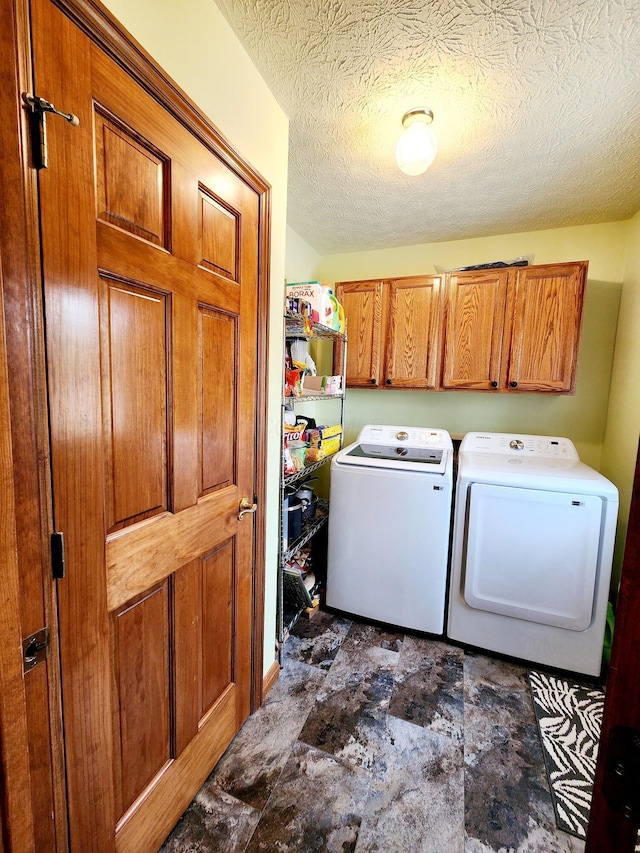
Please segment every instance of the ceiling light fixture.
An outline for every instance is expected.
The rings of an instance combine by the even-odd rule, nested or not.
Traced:
[[[437,138],[430,125],[434,117],[433,112],[429,109],[420,107],[412,109],[405,113],[402,119],[404,130],[398,142],[396,149],[396,158],[399,168],[407,175],[416,176],[425,172],[434,160],[437,152]]]

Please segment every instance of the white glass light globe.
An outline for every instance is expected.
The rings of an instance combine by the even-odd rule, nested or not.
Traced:
[[[413,176],[419,175],[426,171],[433,161],[437,152],[437,139],[432,128],[420,120],[415,120],[403,131],[396,148],[396,158],[398,166],[405,174]]]

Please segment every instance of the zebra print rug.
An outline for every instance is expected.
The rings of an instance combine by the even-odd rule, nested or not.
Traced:
[[[561,678],[530,670],[529,681],[533,703],[543,748],[545,762],[558,828],[581,838],[585,838],[588,820],[604,705],[604,692],[592,686],[581,685]]]

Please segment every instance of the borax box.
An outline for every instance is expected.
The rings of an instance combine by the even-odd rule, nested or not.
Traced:
[[[310,281],[306,282],[286,283],[286,298],[305,300],[311,304],[313,310],[319,312],[320,300],[320,296],[322,292],[322,284],[318,281]]]

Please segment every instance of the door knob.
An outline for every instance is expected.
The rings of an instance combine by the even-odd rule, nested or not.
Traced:
[[[243,497],[240,502],[239,507],[238,520],[241,521],[246,514],[252,514],[256,512],[258,506],[256,502],[252,502],[250,498],[246,497]]]

